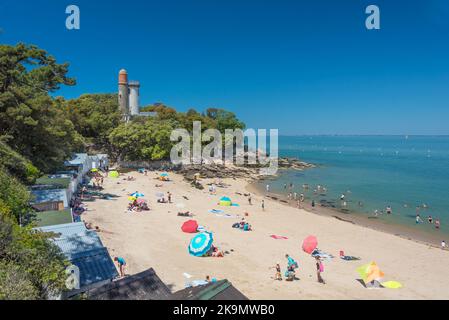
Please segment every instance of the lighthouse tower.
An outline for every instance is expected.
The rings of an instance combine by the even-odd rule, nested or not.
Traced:
[[[124,120],[127,121],[129,120],[129,96],[128,79],[128,75],[126,70],[122,69],[119,73],[119,78],[118,87],[119,85],[118,99],[120,111]]]
[[[138,81],[130,81],[129,84],[129,109],[131,116],[138,116],[140,112],[140,98],[139,94],[140,84]]]

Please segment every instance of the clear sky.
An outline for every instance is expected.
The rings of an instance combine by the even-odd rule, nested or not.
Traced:
[[[141,81],[141,104],[163,102],[183,112],[192,106],[201,111],[211,106],[232,110],[251,128],[279,128],[281,134],[449,134],[449,1],[445,0],[369,0],[310,0],[306,1],[256,0],[161,0],[157,1],[77,0],[0,1],[0,43],[14,44],[18,42],[33,43],[53,54],[61,62],[70,62],[70,75],[77,79],[77,86],[62,89],[56,94],[72,98],[84,93],[116,92],[117,88],[117,73],[122,68],[127,68],[130,79]],[[81,30],[70,31],[65,28],[65,7],[70,4],[77,4],[81,11]],[[381,12],[381,30],[368,31],[365,27],[365,8],[371,4],[379,5]]]

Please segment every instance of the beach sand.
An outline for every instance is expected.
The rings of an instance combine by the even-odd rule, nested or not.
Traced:
[[[179,175],[170,173],[171,182],[159,182],[155,180],[156,173],[150,171],[147,176],[132,171],[131,176],[135,177],[136,181],[106,178],[103,192],[112,194],[118,197],[86,203],[89,209],[81,218],[101,228],[100,237],[112,256],[122,256],[127,262],[126,274],[134,274],[152,267],[173,292],[182,289],[187,281],[183,273],[192,275],[190,280],[204,280],[206,275],[219,279],[227,279],[250,299],[449,299],[449,279],[446,275],[449,269],[449,252],[390,234],[285,205],[279,202],[265,198],[265,212],[261,207],[262,195],[252,194],[252,205],[248,204],[247,198],[236,193],[247,194],[248,182],[243,179],[221,179],[225,183],[230,185],[226,188],[217,188],[217,195],[210,195],[207,189],[199,190],[193,188]],[[223,258],[201,258],[190,256],[187,247],[193,235],[181,232],[181,225],[190,218],[176,216],[179,211],[190,211],[198,223],[214,233],[214,244],[222,250],[231,252]],[[375,260],[385,274],[383,281],[393,280],[401,282],[404,287],[400,289],[365,289],[360,282],[355,268]],[[309,235],[317,236],[320,249],[336,256],[330,261],[324,261],[326,285],[317,283],[315,260],[301,250],[302,240]],[[286,266],[286,252],[299,262],[298,281],[290,282],[273,280],[275,263],[280,263],[284,274]],[[127,212],[128,194],[137,191],[144,193],[152,211],[134,213]],[[251,233],[232,228],[232,224],[241,220],[246,212],[250,213],[246,220],[255,228]],[[172,204],[157,204],[156,193],[173,193]],[[229,196],[240,207],[218,207],[219,199],[224,195]],[[362,257],[361,261],[343,261],[337,257],[341,249],[348,255]],[[212,209],[220,209],[236,217],[232,218],[219,217],[207,211]],[[288,240],[275,240],[269,236],[273,234],[288,237]],[[200,181],[205,185],[213,180],[204,179]],[[160,189],[155,184],[164,184]],[[180,204],[186,207],[179,209]]]

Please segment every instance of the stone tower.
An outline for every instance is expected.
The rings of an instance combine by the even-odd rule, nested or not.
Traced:
[[[130,81],[129,84],[129,108],[131,116],[135,116],[139,115],[140,109],[139,110],[140,102],[140,98],[139,94],[140,84],[138,81]]]
[[[118,99],[120,111],[124,120],[127,121],[129,120],[129,96],[128,79],[128,75],[126,70],[122,69],[119,73],[119,81],[118,85],[119,85]]]

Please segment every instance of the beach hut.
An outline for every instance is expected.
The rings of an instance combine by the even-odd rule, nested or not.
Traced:
[[[206,232],[202,232],[194,237],[191,241],[188,248],[190,254],[197,257],[201,257],[203,256],[211,249],[213,241],[213,237],[212,233]]]
[[[228,197],[225,196],[220,199],[219,205],[222,206],[232,206],[232,200]]]

